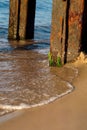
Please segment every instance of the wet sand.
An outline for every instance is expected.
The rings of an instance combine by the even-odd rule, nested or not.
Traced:
[[[73,91],[73,87],[71,84],[72,80],[77,76],[78,72],[78,70],[72,67],[66,67],[66,66],[58,68],[59,67],[49,67],[48,57],[47,56],[48,51],[49,47],[48,49],[27,50],[23,48],[18,48],[10,52],[3,53],[2,51],[0,54],[0,87],[0,117],[9,113],[15,110],[24,109],[39,106],[52,102],[56,99],[65,95]],[[67,77],[66,75],[67,73]]]
[[[73,85],[75,86],[75,90],[71,93],[51,103],[50,104],[39,107],[28,109],[28,110],[17,113],[13,113],[15,114],[12,116],[10,115],[6,117],[4,121],[0,123],[0,130],[86,130],[87,128],[87,66],[86,62],[84,63],[79,58],[79,62],[74,63],[74,66],[78,67],[79,71],[79,74],[77,78],[75,80],[74,78]]]

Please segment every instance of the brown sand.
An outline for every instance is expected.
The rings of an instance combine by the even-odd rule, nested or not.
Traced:
[[[61,98],[50,104],[35,108],[30,108],[32,109],[27,110],[13,118],[3,122],[0,125],[0,130],[87,130],[87,67],[86,60],[83,55],[83,54],[80,55],[84,57],[82,58],[78,58],[78,62],[77,60],[74,65],[78,67],[79,69],[79,74],[77,78],[73,81],[73,85],[75,86],[75,90],[71,93]],[[7,120],[10,117],[6,117]]]

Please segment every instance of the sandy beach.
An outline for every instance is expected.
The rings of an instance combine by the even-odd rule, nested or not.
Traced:
[[[47,105],[46,105],[39,107],[33,108],[19,112],[7,116],[2,118],[3,121],[1,121],[0,126],[0,130],[86,130],[87,128],[87,65],[85,60],[84,62],[84,56],[81,61],[81,56],[76,63],[72,64],[77,67],[79,71],[79,73],[76,79],[75,78],[72,84],[75,86],[75,90],[71,93],[62,97],[55,101]]]

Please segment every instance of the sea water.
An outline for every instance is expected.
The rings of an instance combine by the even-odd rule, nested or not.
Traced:
[[[71,82],[76,75],[77,75],[77,71],[75,68],[67,67],[59,68],[59,69],[55,67],[49,67],[49,65],[47,55],[49,50],[50,42],[51,22],[52,4],[52,0],[37,0],[36,8],[35,29],[35,35],[34,39],[33,44],[23,48],[12,47],[11,44],[17,45],[17,41],[9,41],[7,40],[8,34],[9,14],[9,0],[0,0],[0,116],[7,114],[16,110],[29,108],[46,104],[53,101],[59,97],[60,97],[72,91],[73,89],[73,85],[72,87]],[[29,44],[30,44],[30,41],[20,41],[20,43]]]
[[[36,10],[35,25],[35,39],[42,39],[40,40],[45,39],[49,39],[50,35],[51,20],[52,4],[52,0],[46,0],[48,1],[44,0],[36,0]],[[6,38],[8,34],[8,30],[9,18],[9,1],[11,0],[0,0],[0,38]]]

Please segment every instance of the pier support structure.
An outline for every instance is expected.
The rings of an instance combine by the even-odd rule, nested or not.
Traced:
[[[50,49],[52,56],[53,59],[55,64],[56,64],[57,57],[60,57],[61,59],[62,64],[67,63],[65,62],[71,61],[77,57],[79,53],[81,46],[81,40],[83,21],[84,2],[85,0],[53,0],[53,6],[52,17],[52,21],[51,38],[51,44]]]
[[[9,25],[9,29],[8,38],[11,39],[33,39],[34,37],[34,24],[35,14],[36,0],[10,0],[10,10]]]
[[[85,49],[87,46],[87,35],[86,37],[87,31],[87,0],[53,0],[52,19],[51,35],[50,40],[50,52],[52,60],[54,63],[55,66],[57,62],[57,59],[61,59],[61,63],[63,64],[67,62],[71,61],[76,58],[79,54],[80,51]],[[34,24],[35,14],[36,0],[10,0],[10,10],[9,27],[9,31],[8,38],[11,39],[33,39],[34,37]]]

